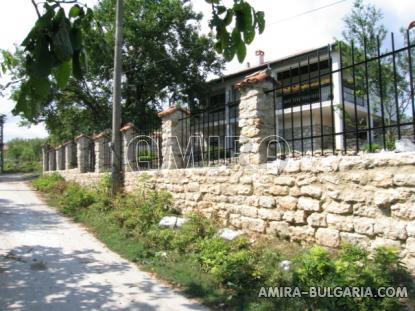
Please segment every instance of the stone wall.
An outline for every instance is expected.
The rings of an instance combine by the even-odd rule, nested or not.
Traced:
[[[164,189],[172,193],[175,200],[175,207],[184,212],[197,211],[209,217],[217,217],[224,225],[249,232],[277,236],[298,242],[315,243],[325,246],[335,248],[343,242],[357,243],[367,248],[372,248],[382,245],[391,245],[401,248],[404,260],[415,272],[415,154],[380,153],[355,156],[316,158],[305,158],[247,168],[241,166],[150,171],[141,173],[137,172],[127,173],[125,179],[127,192],[136,190],[139,174],[149,174],[149,184],[155,189]]]
[[[356,156],[294,159],[248,167],[244,166],[196,168],[168,170],[158,170],[125,173],[125,191],[135,191],[139,185],[139,178],[144,174],[148,175],[148,183],[152,189],[165,189],[173,194],[175,207],[183,212],[199,212],[207,216],[219,219],[224,225],[251,233],[275,236],[302,243],[315,243],[325,246],[335,248],[343,242],[357,243],[367,248],[372,248],[382,245],[392,245],[400,248],[404,260],[415,273],[415,153],[381,153]],[[84,185],[96,185],[104,173],[81,173],[76,169],[58,172],[66,179],[75,181]]]

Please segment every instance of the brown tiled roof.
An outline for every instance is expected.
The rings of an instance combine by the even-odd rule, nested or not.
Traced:
[[[71,143],[73,143],[73,140],[70,140],[65,142],[61,145],[65,146]]]
[[[74,138],[74,141],[78,141],[80,138],[84,137],[90,139],[90,137],[88,137],[88,136],[84,134],[81,134],[77,136]]]
[[[263,71],[258,71],[252,74],[247,76],[241,81],[237,83],[236,83],[234,87],[237,89],[239,89],[250,84],[254,84],[261,81],[267,80],[270,76],[270,74],[268,70],[261,70]]]
[[[120,130],[122,132],[126,131],[130,129],[135,128],[134,124],[130,123],[128,123],[124,125]]]
[[[409,24],[408,29],[409,30],[413,28],[415,28],[415,21],[413,21]]]
[[[180,111],[188,115],[190,115],[190,111],[189,111],[186,109],[179,107],[175,106],[171,106],[169,107],[163,111],[158,113],[159,118],[160,117],[164,117],[169,115],[177,111]]]
[[[96,140],[100,139],[101,138],[108,137],[108,131],[102,131],[102,132],[93,136],[93,139]]]

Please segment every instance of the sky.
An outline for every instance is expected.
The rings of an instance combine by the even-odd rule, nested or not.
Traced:
[[[267,0],[249,0],[250,4],[257,10],[265,11],[266,25],[264,33],[256,37],[253,43],[248,47],[247,56],[243,64],[235,60],[227,64],[225,73],[231,73],[245,68],[248,61],[252,66],[257,64],[257,59],[254,52],[259,49],[265,51],[265,61],[274,60],[291,54],[326,45],[333,42],[335,38],[340,38],[344,23],[343,18],[351,9],[354,0],[291,0],[287,1]],[[0,49],[12,50],[15,44],[20,44],[30,30],[36,19],[36,15],[30,0],[0,0]],[[415,20],[415,0],[365,0],[381,9],[384,15],[384,23],[389,31],[398,32],[400,27],[406,27],[411,21]],[[0,114],[6,114],[7,119],[4,132],[6,141],[15,138],[47,137],[47,132],[42,124],[28,127],[19,127],[20,119],[11,115],[14,103],[6,97],[0,98]],[[208,22],[210,15],[210,6],[203,0],[191,0],[195,10],[200,11],[205,15],[201,25],[201,32],[209,31]],[[93,5],[97,0],[83,0],[86,4]],[[317,8],[317,11],[306,13]],[[232,0],[224,0],[225,4]],[[329,7],[319,9],[325,6]]]

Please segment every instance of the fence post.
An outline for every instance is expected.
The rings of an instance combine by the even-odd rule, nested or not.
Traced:
[[[135,127],[132,123],[128,123],[120,129],[122,136],[122,165],[124,172],[136,170],[137,166],[137,156],[134,151],[136,150],[135,145],[132,141],[136,136],[136,131]]]
[[[65,152],[65,170],[67,170],[72,169],[76,167],[76,160],[77,162],[75,148],[76,147],[73,141],[69,141],[63,144]]]
[[[334,112],[333,110],[334,118],[334,129],[332,129],[336,135],[335,136],[335,142],[336,150],[344,150],[344,139],[343,116],[343,112],[341,108],[342,100],[344,100],[342,97],[342,86],[343,88],[342,82],[340,70],[341,70],[340,56],[339,52],[333,52],[332,55],[333,87],[333,100]]]
[[[63,145],[61,145],[56,148],[56,169],[59,170],[65,170],[65,149]]]
[[[273,97],[272,93],[265,93],[265,91],[273,89],[272,79],[267,71],[261,71],[246,77],[243,81],[236,84],[235,88],[240,90],[241,94],[239,108],[239,126],[241,129],[239,141],[240,147],[239,164],[244,165],[266,163],[267,159],[268,144],[275,139],[275,134],[273,103]]]
[[[49,156],[49,166],[48,164],[49,171],[55,171],[56,169],[56,152],[55,150],[51,145],[48,152]]]
[[[109,159],[110,151],[109,144],[111,139],[107,136],[106,132],[102,132],[94,137],[95,151],[95,172],[101,173],[109,170],[110,166],[110,157]]]
[[[75,138],[76,145],[77,149],[77,155],[78,169],[80,173],[84,173],[88,172],[90,167],[89,150],[90,143],[91,139],[85,135],[81,134]]]
[[[50,145],[46,144],[45,143],[42,147],[42,156],[43,163],[42,161],[43,167],[43,172],[49,171],[49,153]]]
[[[162,119],[161,149],[162,159],[162,169],[168,169],[183,168],[183,160],[181,148],[183,145],[182,139],[183,135],[183,127],[180,121],[182,119],[187,115],[191,113],[187,110],[176,106],[171,106],[157,115]]]

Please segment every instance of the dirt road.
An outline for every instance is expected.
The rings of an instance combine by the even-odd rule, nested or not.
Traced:
[[[14,175],[0,176],[0,310],[56,311],[81,310],[207,310],[199,304],[186,298],[164,285],[108,249],[79,225],[60,215],[53,209],[45,205],[23,180],[22,176]]]

